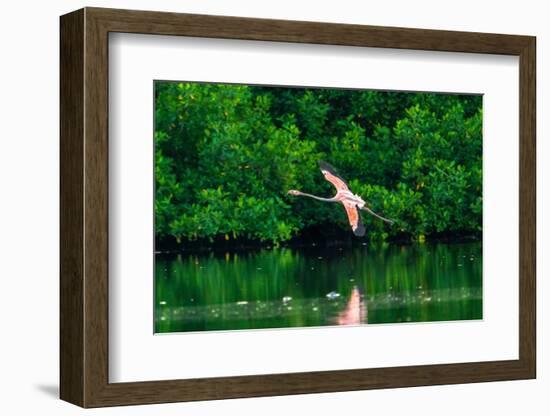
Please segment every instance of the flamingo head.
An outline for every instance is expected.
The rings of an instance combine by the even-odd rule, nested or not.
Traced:
[[[301,194],[300,191],[294,190],[289,190],[288,193],[289,195],[298,196]]]

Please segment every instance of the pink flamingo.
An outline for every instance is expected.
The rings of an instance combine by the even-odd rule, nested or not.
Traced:
[[[365,201],[359,196],[352,193],[348,185],[343,178],[339,176],[331,165],[325,162],[320,162],[319,166],[326,180],[333,184],[336,188],[337,192],[335,196],[331,198],[324,198],[309,194],[296,190],[291,190],[287,192],[291,195],[309,197],[320,201],[329,202],[338,202],[342,203],[347,213],[348,219],[353,231],[356,236],[364,236],[365,230],[358,210],[363,210],[387,223],[393,224],[393,221],[385,218],[377,214],[367,207]]]

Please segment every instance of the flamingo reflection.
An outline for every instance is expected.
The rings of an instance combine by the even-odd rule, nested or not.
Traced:
[[[356,285],[354,286],[349,299],[344,310],[338,315],[337,320],[338,325],[356,325],[368,322],[368,317],[367,308],[361,293]]]

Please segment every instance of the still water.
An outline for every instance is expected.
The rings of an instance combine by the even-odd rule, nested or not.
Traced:
[[[277,248],[252,251],[214,252],[199,254],[156,255],[155,311],[155,332],[172,332],[347,325],[482,319],[482,254],[481,243],[475,243],[361,246],[345,248]]]

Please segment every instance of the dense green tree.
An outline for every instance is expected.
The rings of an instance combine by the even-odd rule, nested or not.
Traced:
[[[223,239],[231,241],[246,239],[278,243],[301,235],[304,230],[337,230],[350,234],[344,210],[333,205],[287,196],[287,190],[294,189],[329,196],[335,191],[319,172],[317,162],[324,159],[334,165],[348,181],[354,192],[362,196],[373,209],[396,221],[395,225],[389,226],[367,215],[363,216],[371,240],[397,237],[422,238],[433,235],[479,234],[481,230],[482,200],[482,96],[328,89],[310,89],[190,83],[156,82],[155,132],[156,234],[158,242]]]

